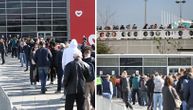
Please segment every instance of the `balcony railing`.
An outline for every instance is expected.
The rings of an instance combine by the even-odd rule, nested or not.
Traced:
[[[97,39],[100,40],[114,40],[131,39],[154,39],[158,38],[163,39],[193,39],[193,28],[188,28],[190,29],[140,29],[124,30],[97,30]]]

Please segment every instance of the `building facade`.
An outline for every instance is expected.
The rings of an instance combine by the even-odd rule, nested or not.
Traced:
[[[67,4],[67,0],[0,0],[0,37],[10,37],[14,36],[21,37],[37,37],[35,36],[42,37],[48,37],[61,38],[65,40],[69,39],[68,38],[68,23],[67,25],[68,19]]]
[[[141,73],[148,74],[155,74],[153,73],[158,72],[161,74],[165,74],[163,75],[170,74],[174,74],[178,72],[179,70],[179,68],[187,68],[192,66],[193,64],[193,56],[189,55],[176,55],[178,54],[172,55],[167,54],[153,55],[143,55],[135,54],[137,55],[132,54],[128,55],[121,54],[107,55],[109,54],[103,55],[97,55],[97,74],[105,74],[120,75],[121,72],[125,70],[131,75],[132,74],[137,70]]]

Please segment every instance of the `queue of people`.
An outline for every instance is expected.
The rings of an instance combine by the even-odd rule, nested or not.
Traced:
[[[114,98],[121,98],[125,104],[127,108],[133,109],[132,105],[134,105],[137,103],[141,106],[146,106],[148,110],[192,110],[193,108],[193,88],[191,87],[193,83],[193,68],[189,68],[185,69],[184,68],[180,68],[179,70],[180,72],[176,74],[167,75],[163,75],[157,72],[153,73],[155,74],[147,75],[143,74],[136,70],[136,72],[130,75],[127,72],[129,71],[124,70],[121,74],[120,76],[110,75],[109,74],[105,75],[98,75],[97,78],[97,94],[102,96],[111,100]],[[114,91],[115,91],[117,90],[116,97],[113,92]],[[116,90],[115,90],[112,88],[116,88]]]
[[[64,88],[65,102],[65,110],[73,110],[73,105],[76,100],[77,108],[79,110],[94,110],[95,106],[95,60],[94,55],[92,50],[94,45],[90,46],[87,45],[86,40],[84,42],[84,46],[80,49],[78,48],[78,44],[75,38],[70,41],[65,43],[56,43],[53,39],[47,38],[49,39],[37,38],[19,38],[13,37],[7,41],[9,45],[6,49],[5,41],[2,37],[0,40],[0,51],[2,59],[2,64],[6,64],[4,56],[7,49],[11,54],[11,58],[16,58],[20,61],[21,67],[25,69],[24,71],[29,73],[29,81],[32,86],[37,90],[37,82],[40,82],[41,86],[40,90],[40,94],[46,94],[47,88],[47,82],[49,81],[52,86],[57,78],[57,83],[56,94],[61,93]]]

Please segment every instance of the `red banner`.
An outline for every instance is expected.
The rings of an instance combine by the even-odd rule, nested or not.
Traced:
[[[95,40],[95,8],[95,0],[69,0],[70,2],[70,35],[71,39],[75,39],[79,42],[77,43],[81,43],[83,42],[83,38],[86,37],[89,44],[94,44]]]

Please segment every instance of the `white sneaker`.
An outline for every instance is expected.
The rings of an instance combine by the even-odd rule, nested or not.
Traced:
[[[66,99],[66,95],[63,95],[61,98],[61,100],[65,100]]]

